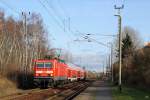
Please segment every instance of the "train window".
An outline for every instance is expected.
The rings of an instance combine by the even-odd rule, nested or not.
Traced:
[[[44,63],[40,62],[35,63],[37,64],[37,67],[44,67]]]
[[[45,67],[50,68],[52,67],[52,64],[50,62],[46,62],[48,63],[45,63]]]

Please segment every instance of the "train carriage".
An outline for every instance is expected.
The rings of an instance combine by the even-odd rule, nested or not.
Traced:
[[[81,68],[76,66],[76,65],[65,63],[57,59],[54,59],[50,60],[33,60],[34,64],[34,80],[36,84],[41,86],[43,87],[47,87],[48,85],[55,86],[56,86],[61,83],[62,84],[63,84],[69,81],[75,81],[83,79],[83,77],[85,77],[83,73],[86,72]]]

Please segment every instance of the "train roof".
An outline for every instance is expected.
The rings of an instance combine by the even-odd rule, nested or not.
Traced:
[[[84,71],[84,69],[74,64],[70,63],[66,63],[68,66],[76,70]]]
[[[50,59],[35,59],[31,61],[36,62],[44,62],[42,61],[46,62],[49,62],[54,60],[55,59],[48,60]]]
[[[33,62],[47,62],[57,60],[58,62],[65,63],[65,60],[59,59],[34,59]]]

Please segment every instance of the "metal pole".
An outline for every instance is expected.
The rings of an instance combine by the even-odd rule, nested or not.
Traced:
[[[104,60],[103,62],[103,77],[104,75]]]
[[[111,74],[112,78],[112,84],[114,80],[113,77],[113,61],[112,63],[113,57],[113,46],[111,42],[111,72],[112,76]]]
[[[114,80],[113,71],[113,44],[110,42],[109,41],[110,47],[110,64],[111,76],[112,84]]]
[[[110,70],[111,68],[111,54],[109,54],[109,64],[108,73],[109,79],[111,76]]]
[[[122,62],[122,38],[121,25],[121,16],[119,16],[119,87],[120,93],[122,91],[121,82],[121,76]]]
[[[121,6],[121,7],[117,7],[116,5],[113,7],[116,7],[114,8],[118,10],[118,14],[114,16],[117,16],[118,18],[118,26],[119,40],[119,81],[118,79],[119,84],[119,88],[120,94],[122,92],[122,88],[121,83],[122,85],[121,80],[121,76],[122,62],[122,33],[121,29],[122,25],[121,27],[122,22],[121,24],[122,19],[120,14],[120,10],[124,8],[124,5]]]
[[[118,26],[119,40],[119,81],[118,79],[119,87],[119,91],[121,92],[122,91],[121,82],[121,75],[122,61],[122,39],[121,26],[121,16],[119,15],[114,15],[118,17]]]

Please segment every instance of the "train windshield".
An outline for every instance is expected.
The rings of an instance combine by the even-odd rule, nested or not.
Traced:
[[[50,62],[37,62],[36,65],[38,68],[51,68],[52,67],[52,63]]]
[[[37,67],[42,67],[40,68],[44,67],[44,63],[42,62],[38,62],[36,63]]]
[[[49,62],[46,62],[45,65],[46,68],[51,68],[52,66],[53,65]]]

